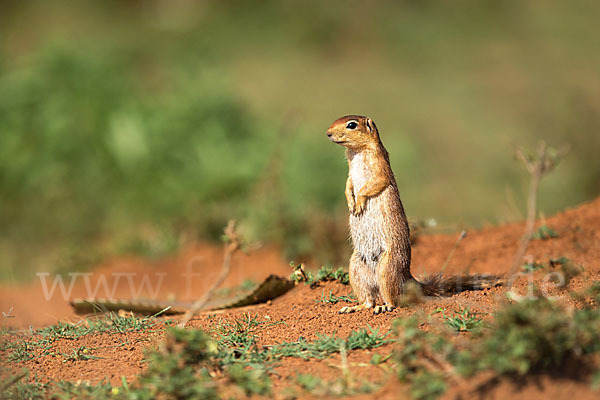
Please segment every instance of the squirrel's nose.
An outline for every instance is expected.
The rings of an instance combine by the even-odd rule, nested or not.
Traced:
[[[327,135],[330,139],[332,135],[332,133],[328,132],[327,132]]]

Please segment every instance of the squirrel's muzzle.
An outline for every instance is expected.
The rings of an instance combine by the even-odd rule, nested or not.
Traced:
[[[340,138],[336,137],[340,135],[335,135],[334,137],[335,132],[333,132],[330,130],[329,129],[326,133],[328,138],[333,142],[335,143],[339,143],[338,139]]]
[[[333,142],[337,144],[342,144],[345,142],[338,138],[334,137],[332,133],[327,133],[328,138]]]

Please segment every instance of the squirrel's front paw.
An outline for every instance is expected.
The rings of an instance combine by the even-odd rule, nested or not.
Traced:
[[[361,215],[363,212],[366,206],[366,197],[358,197],[354,206],[354,210],[353,214],[357,216]]]
[[[348,209],[351,214],[354,214],[355,212],[355,203],[353,200],[352,202],[348,201],[347,203]]]

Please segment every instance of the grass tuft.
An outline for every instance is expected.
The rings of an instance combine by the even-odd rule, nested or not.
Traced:
[[[435,363],[439,364],[439,359],[446,359],[455,351],[453,346],[442,336],[422,331],[419,326],[420,322],[415,316],[407,319],[397,319],[394,323],[394,331],[398,338],[397,345],[393,357],[397,365],[396,373],[399,380],[410,384],[410,392],[413,398],[427,400],[436,398],[445,392],[447,386],[440,370],[432,370],[430,364]]]
[[[346,303],[351,303],[355,302],[356,298],[354,295],[346,296],[345,295],[339,296],[333,295],[332,290],[330,290],[329,295],[326,297],[324,293],[324,288],[320,299],[316,299],[315,302],[325,303],[336,304],[341,301],[348,302]]]
[[[134,315],[121,316],[111,312],[103,314],[100,318],[89,318],[73,324],[61,322],[55,325],[31,331],[31,335],[26,338],[18,335],[16,340],[4,339],[2,347],[9,352],[7,359],[13,362],[22,362],[54,354],[51,350],[54,342],[61,339],[74,340],[87,335],[106,333],[113,334],[123,334],[129,332],[138,332],[149,331],[155,327],[157,323],[156,316],[138,317]],[[73,349],[73,354],[64,355],[67,360],[79,360],[92,359],[93,357],[85,353],[86,348]],[[13,337],[18,334],[9,332]]]
[[[316,286],[319,282],[332,281],[337,281],[343,284],[349,284],[349,273],[341,267],[335,268],[328,265],[323,266],[314,274],[310,271],[306,271],[303,264],[295,265],[292,263],[290,264],[294,271],[290,277],[290,279],[296,282],[304,282],[312,287]]]
[[[557,238],[558,234],[552,229],[546,225],[542,225],[533,233],[532,238],[532,239],[537,240],[547,240],[553,238]]]
[[[439,308],[433,313],[442,313],[445,324],[457,332],[466,332],[474,330],[481,327],[483,322],[482,319],[477,317],[477,314],[470,312],[468,308],[465,308],[457,312],[455,310],[452,316],[447,316],[445,313],[445,309]]]

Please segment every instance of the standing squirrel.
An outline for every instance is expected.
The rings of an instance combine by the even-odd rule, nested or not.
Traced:
[[[330,140],[345,147],[349,168],[349,173],[346,183],[345,194],[350,215],[349,222],[354,251],[349,262],[349,273],[350,283],[358,299],[359,305],[340,309],[339,313],[347,313],[372,308],[375,314],[390,311],[399,305],[404,288],[411,282],[421,288],[424,295],[433,296],[449,295],[465,290],[475,290],[499,284],[498,278],[493,276],[473,275],[456,276],[445,278],[438,275],[419,283],[410,272],[411,255],[410,234],[408,222],[400,198],[395,178],[390,165],[388,153],[382,143],[375,123],[369,117],[350,115],[337,119],[326,132]]]

